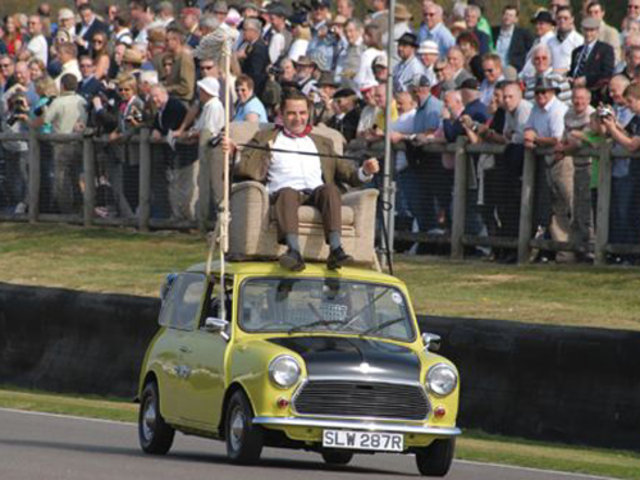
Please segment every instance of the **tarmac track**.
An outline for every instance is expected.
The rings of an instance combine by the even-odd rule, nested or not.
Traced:
[[[339,479],[362,480],[386,480],[418,478],[414,457],[407,455],[357,455],[349,466],[336,468],[326,466],[318,454],[307,452],[276,449],[264,449],[261,464],[251,467],[242,467],[229,464],[226,459],[224,443],[216,442],[177,434],[173,448],[166,457],[144,455],[138,447],[136,426],[132,424],[0,409],[0,480],[191,480],[202,479],[223,480],[330,480]],[[596,477],[461,461],[455,461],[447,480],[590,480],[603,478]]]

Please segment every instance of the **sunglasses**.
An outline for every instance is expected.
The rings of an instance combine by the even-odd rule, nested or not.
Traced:
[[[212,66],[206,65],[202,65],[201,68],[201,70],[210,70],[214,68],[214,66],[210,65]]]
[[[12,65],[9,63],[3,63],[5,64],[0,64],[0,68],[8,68]]]
[[[484,69],[482,70],[486,73],[493,73],[494,71],[494,69]]]
[[[446,69],[442,68],[436,68],[438,69],[434,69],[434,73],[437,73],[442,72]]]
[[[94,39],[93,38],[92,43],[101,44],[105,43],[102,41],[104,40],[98,39]]]

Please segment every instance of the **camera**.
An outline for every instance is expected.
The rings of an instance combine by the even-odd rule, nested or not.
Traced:
[[[614,116],[614,112],[612,107],[609,105],[599,105],[597,109],[597,114],[599,118],[604,118]]]
[[[134,121],[138,123],[142,123],[143,119],[143,115],[141,111],[140,110],[136,108],[132,108],[130,113],[125,119],[129,122],[130,122]]]
[[[272,76],[277,77],[283,73],[283,69],[280,66],[276,65],[272,65],[267,69],[267,73]]]
[[[17,117],[29,114],[29,105],[26,96],[22,93],[16,93],[10,98],[9,102],[9,106],[10,114],[7,123],[9,126],[13,126],[16,122],[21,120]]]

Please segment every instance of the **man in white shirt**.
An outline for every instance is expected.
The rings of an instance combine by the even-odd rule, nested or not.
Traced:
[[[62,76],[68,73],[73,75],[78,82],[82,81],[82,76],[77,59],[77,48],[75,44],[71,43],[63,43],[57,47],[59,59],[62,65],[62,69],[60,75],[54,79],[59,90],[60,90],[60,83]]]
[[[487,106],[489,106],[492,100],[495,86],[499,81],[504,80],[503,70],[501,58],[498,54],[491,53],[483,55],[482,66],[485,77],[480,86],[480,100]]]
[[[557,99],[556,94],[556,85],[547,78],[541,78],[535,88],[535,103],[525,129],[524,142],[526,148],[547,147],[554,147],[562,140],[565,129],[564,117],[568,109],[567,105]],[[569,162],[559,161],[552,155],[546,155],[544,159],[546,181],[549,191],[551,202],[548,228],[553,240],[566,243],[569,239],[572,191],[567,187],[573,178],[573,169]],[[546,215],[542,214],[539,218],[540,222],[546,221]]]
[[[31,53],[33,57],[40,59],[46,66],[48,63],[48,45],[45,37],[42,32],[43,30],[43,25],[40,16],[36,15],[30,15],[28,22],[28,30],[31,38],[27,45],[27,50]]]
[[[428,77],[430,85],[434,85],[438,82],[434,70],[434,66],[439,57],[439,52],[437,42],[430,40],[426,40],[421,43],[416,53],[422,62],[424,69],[423,75]]]
[[[566,74],[571,66],[571,56],[574,49],[580,46],[584,43],[584,37],[575,30],[575,22],[573,14],[570,7],[558,7],[556,16],[557,28],[556,34],[548,43],[552,58],[552,65],[555,72]]]
[[[424,68],[422,64],[415,54],[418,47],[417,38],[413,33],[405,33],[399,38],[397,50],[400,61],[393,69],[393,88],[394,92],[406,91],[417,82],[424,73]]]
[[[242,158],[235,167],[236,176],[266,182],[274,207],[278,230],[278,241],[289,248],[279,259],[282,267],[294,271],[301,271],[306,267],[300,249],[298,231],[298,209],[301,204],[312,205],[319,209],[323,219],[325,238],[331,250],[326,265],[331,269],[337,269],[351,262],[353,258],[343,250],[341,243],[341,195],[336,185],[337,181],[358,185],[371,181],[373,175],[379,171],[378,161],[374,158],[367,159],[359,169],[342,158],[337,158],[330,140],[310,133],[309,116],[309,104],[307,98],[299,92],[292,91],[283,97],[281,104],[283,126],[259,132],[243,150]],[[234,146],[232,142],[223,140],[223,149],[230,149]],[[270,154],[265,154],[264,148],[273,148]]]

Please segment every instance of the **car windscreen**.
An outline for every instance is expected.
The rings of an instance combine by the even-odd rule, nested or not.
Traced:
[[[240,311],[240,326],[243,330],[253,332],[285,332],[289,333],[306,332],[336,332],[387,338],[412,342],[415,338],[415,331],[406,299],[399,289],[392,286],[332,278],[328,279],[256,278],[244,282],[241,290]]]

